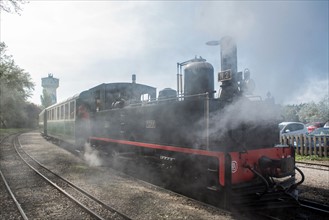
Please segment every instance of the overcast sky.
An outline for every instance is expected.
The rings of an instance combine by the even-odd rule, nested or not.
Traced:
[[[138,83],[146,84],[156,87],[158,91],[167,87],[176,88],[176,63],[192,59],[196,55],[204,58],[213,65],[216,73],[220,70],[219,46],[206,46],[206,41],[217,40],[228,34],[236,39],[238,51],[238,71],[248,68],[257,86],[254,93],[265,98],[267,92],[271,92],[278,104],[297,104],[319,100],[329,93],[328,66],[328,1],[216,1],[137,1],[31,1],[24,5],[21,15],[1,12],[1,39],[8,47],[7,54],[11,54],[18,65],[30,74],[36,85],[34,94],[30,101],[40,105],[40,95],[42,94],[41,79],[51,73],[60,80],[56,99],[60,101],[102,83],[117,82],[131,82],[131,75],[136,74]],[[218,91],[220,84],[216,83],[214,88]]]

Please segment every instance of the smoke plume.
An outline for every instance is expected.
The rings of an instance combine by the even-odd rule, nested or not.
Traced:
[[[100,166],[102,165],[102,161],[99,155],[99,152],[91,147],[89,143],[86,143],[84,149],[84,153],[83,157],[88,164],[88,165],[93,167],[96,166]]]

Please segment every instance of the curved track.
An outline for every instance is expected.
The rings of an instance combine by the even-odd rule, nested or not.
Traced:
[[[40,177],[45,181],[53,187],[57,189],[57,191],[64,195],[72,201],[89,215],[93,219],[130,219],[129,217],[109,206],[104,203],[60,176],[53,172],[48,169],[40,163],[34,159],[23,150],[20,144],[18,138],[17,134],[12,137],[12,145],[20,158],[24,161],[26,165],[30,168]],[[2,172],[1,175],[8,189],[11,193],[14,201],[20,212],[23,219],[28,219],[26,214],[23,208],[21,208],[22,205],[17,201],[19,201],[10,190],[10,185],[14,185],[14,183],[9,184]],[[86,218],[81,216],[78,218]],[[92,210],[97,209],[97,212]],[[6,167],[9,168],[10,173],[10,167]],[[33,218],[36,216],[32,216]]]
[[[29,166],[38,167],[37,171],[33,171],[36,173],[39,172],[48,177],[45,177],[49,179],[54,179],[54,184],[56,186],[65,184],[66,186],[60,188],[65,188],[64,192],[70,191],[70,194],[72,189],[68,188],[74,188],[73,191],[77,191],[95,202],[101,206],[108,211],[116,213],[117,219],[130,219],[130,218],[110,207],[106,207],[105,203],[90,195],[86,192],[60,176],[53,172],[49,170],[43,165],[37,161],[33,159],[30,155],[26,153],[20,145],[19,141],[15,139],[15,142],[14,142],[17,154],[20,154],[22,158]],[[299,209],[301,214],[308,217],[304,218],[299,218],[301,219],[322,219],[321,215],[322,216],[328,215],[328,207],[320,204],[316,204],[313,202],[300,200],[301,205]],[[100,211],[95,212],[95,216],[92,216],[92,218],[99,219],[103,219],[105,218],[100,216],[102,215],[96,214]],[[270,215],[266,216],[263,214],[261,215],[266,219],[278,219]],[[78,202],[86,199],[81,199],[79,195],[75,197],[79,197]],[[311,164],[309,165],[314,165],[319,166],[318,164]],[[17,201],[18,207],[20,207],[20,205]],[[84,208],[82,203],[80,207]],[[91,216],[92,210],[90,212],[88,211]],[[309,164],[305,164],[307,167]],[[57,182],[61,180],[61,183]],[[245,215],[240,217],[246,217]],[[26,220],[27,218],[22,217]],[[1,145],[2,140],[0,140]],[[315,218],[313,216],[318,216]],[[300,163],[301,164],[304,166],[304,164]],[[308,216],[312,216],[311,218]]]
[[[312,169],[323,170],[327,171],[329,167],[329,165],[316,163],[304,162],[296,162],[296,165],[299,165],[300,167],[304,167]]]
[[[5,184],[5,186],[10,196],[14,202],[21,216],[24,220],[26,220],[28,219],[26,215],[19,202],[18,202],[16,197],[12,191],[6,179],[1,170],[1,166],[0,169],[0,175],[4,184]],[[2,144],[4,140],[8,138],[11,135],[7,135],[9,136],[2,137],[0,141],[0,145]]]

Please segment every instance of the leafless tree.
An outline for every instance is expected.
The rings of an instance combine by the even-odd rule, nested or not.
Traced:
[[[10,13],[15,12],[19,14],[21,10],[22,10],[21,5],[26,3],[29,1],[23,0],[0,0],[0,11],[2,10]]]

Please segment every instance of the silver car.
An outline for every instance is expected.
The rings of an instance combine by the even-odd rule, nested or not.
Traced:
[[[280,136],[283,135],[292,135],[307,134],[308,132],[307,128],[306,127],[303,123],[297,122],[283,122],[279,124]]]

